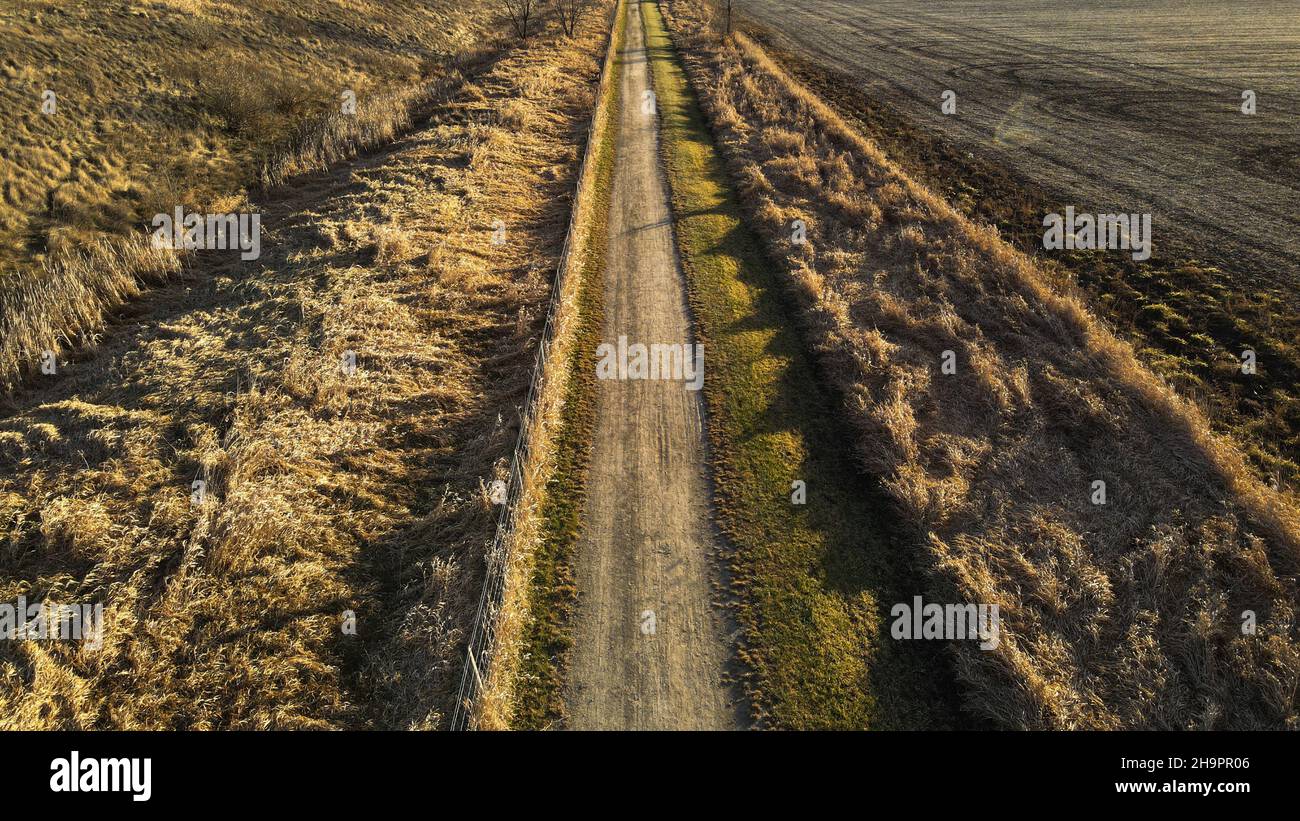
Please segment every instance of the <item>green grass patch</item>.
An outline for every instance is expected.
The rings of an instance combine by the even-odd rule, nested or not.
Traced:
[[[672,196],[676,232],[698,334],[705,346],[705,390],[719,526],[729,541],[735,612],[742,631],[747,690],[764,725],[785,728],[914,728],[951,726],[955,719],[951,678],[936,643],[892,641],[888,633],[890,606],[922,591],[918,572],[886,529],[884,496],[854,464],[842,409],[819,380],[773,266],[742,218],[742,211],[654,2],[641,4],[662,128],[661,144]],[[806,481],[807,504],[792,504],[792,483]]]
[[[512,724],[517,729],[546,729],[560,726],[565,718],[564,679],[572,643],[571,615],[578,598],[572,567],[585,504],[585,489],[595,417],[595,355],[604,321],[603,306],[609,211],[617,140],[626,14],[618,12],[613,44],[615,55],[605,103],[608,115],[597,125],[592,186],[593,202],[586,246],[578,271],[581,278],[577,300],[578,324],[570,360],[570,374],[555,442],[556,460],[541,509],[542,539],[532,561],[530,580],[530,611],[523,630],[523,644],[515,688],[517,705]]]

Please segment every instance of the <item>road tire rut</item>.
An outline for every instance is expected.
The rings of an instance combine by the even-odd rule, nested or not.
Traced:
[[[711,602],[718,571],[699,390],[687,390],[683,380],[597,380],[597,418],[587,491],[587,516],[578,546],[575,573],[579,590],[569,682],[569,725],[575,729],[721,729],[742,726],[737,691],[727,678],[728,650],[722,612]],[[675,248],[667,185],[659,164],[657,116],[643,104],[651,85],[639,4],[628,3],[627,42],[622,56],[622,107],[612,192],[606,277],[604,342],[681,345],[694,342],[685,294],[685,282]]]

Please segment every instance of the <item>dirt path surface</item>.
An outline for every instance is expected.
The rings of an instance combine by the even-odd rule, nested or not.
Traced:
[[[1155,252],[1183,252],[1290,290],[1300,276],[1296,258],[1300,188],[1293,173],[1300,156],[1295,124],[1300,118],[1300,85],[1292,68],[1300,58],[1300,19],[1283,0],[1254,0],[1238,5],[1198,0],[1154,0],[1135,9],[1094,0],[1063,9],[1048,0],[945,0],[920,7],[908,0],[884,0],[867,4],[842,0],[752,0],[743,11],[779,34],[779,38],[821,63],[861,79],[863,90],[900,108],[922,126],[941,131],[975,153],[1019,169],[1025,177],[1059,191],[1082,210],[1152,213]],[[1257,92],[1258,114],[1246,117],[1240,110],[1244,88]],[[957,93],[957,115],[943,116],[939,102],[946,88]],[[1247,34],[1239,35],[1226,20],[1237,20]]]
[[[579,592],[569,684],[570,726],[575,729],[709,729],[741,727],[742,714],[736,692],[724,681],[728,655],[722,616],[710,601],[716,567],[710,555],[717,543],[712,531],[700,394],[678,380],[598,380],[597,420],[589,479],[586,523],[578,547],[576,574]],[[657,119],[642,106],[650,84],[641,18],[636,3],[630,3],[623,63],[621,117],[610,214],[605,303],[604,342],[683,344],[693,342],[682,273],[675,253],[668,195],[659,165]]]

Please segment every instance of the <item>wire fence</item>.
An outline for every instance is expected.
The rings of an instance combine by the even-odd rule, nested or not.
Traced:
[[[528,393],[520,409],[520,430],[506,484],[505,502],[501,506],[494,538],[485,555],[486,564],[484,585],[466,650],[466,660],[449,729],[459,731],[477,729],[479,717],[478,704],[489,669],[496,638],[497,617],[503,598],[509,544],[515,528],[518,514],[517,501],[522,495],[523,481],[522,466],[527,464],[541,387],[553,339],[555,324],[566,272],[569,266],[570,248],[578,217],[578,204],[582,202],[589,182],[588,176],[597,124],[604,108],[614,60],[615,27],[624,0],[616,0],[610,14],[605,58],[602,65],[595,106],[588,128],[586,145],[579,169],[570,218],[552,286],[547,315],[542,331]]]

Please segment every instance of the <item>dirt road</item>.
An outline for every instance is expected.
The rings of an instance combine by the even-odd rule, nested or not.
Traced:
[[[742,10],[779,34],[779,38],[820,62],[860,79],[864,91],[901,109],[923,127],[941,131],[974,153],[1006,164],[1086,210],[1153,213],[1155,252],[1182,252],[1290,291],[1300,278],[1296,237],[1300,230],[1300,185],[1294,172],[1300,162],[1300,86],[1293,68],[1300,59],[1300,18],[1285,0],[1250,0],[1237,4],[1200,0],[1152,0],[1138,8],[1094,0],[1062,6],[1049,0],[945,0],[920,6],[907,0],[862,3],[845,0],[750,0]],[[940,96],[949,88],[957,94],[957,115],[943,116]],[[1241,114],[1242,94],[1248,88],[1258,95],[1257,115]]]
[[[576,574],[580,599],[576,614],[568,696],[570,724],[573,729],[702,729],[739,727],[741,713],[734,690],[723,681],[728,652],[721,615],[711,604],[715,541],[712,531],[700,392],[686,389],[684,381],[598,379],[598,410],[589,479],[586,522],[578,547]],[[653,108],[645,105],[650,83],[640,13],[636,2],[629,3],[622,81],[622,107],[610,212],[603,342],[681,344],[693,342],[682,273],[675,251],[666,185],[659,166],[657,124]]]

